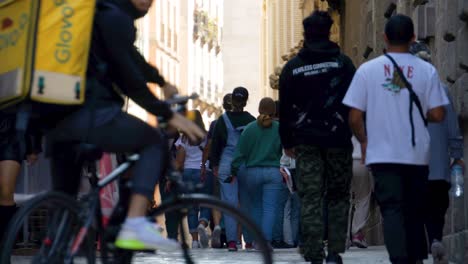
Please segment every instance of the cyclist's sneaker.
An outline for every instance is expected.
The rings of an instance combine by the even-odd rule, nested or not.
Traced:
[[[431,250],[433,258],[433,263],[436,264],[447,264],[449,263],[447,258],[445,249],[443,245],[440,241],[434,240],[434,241],[431,246]]]
[[[213,230],[212,235],[212,239],[211,244],[212,248],[220,248],[222,247],[221,242],[221,234],[222,230],[220,226],[218,225],[217,224]]]
[[[134,250],[141,250],[156,249],[166,251],[172,251],[179,250],[180,246],[178,242],[174,240],[164,238],[161,233],[159,225],[155,225],[155,224],[148,221],[146,219],[140,220],[136,226],[135,222],[131,223],[127,219],[125,223],[119,233],[116,240],[115,245],[121,249]]]
[[[192,241],[192,247],[190,248],[195,249],[200,249],[201,247],[201,246],[199,241],[194,241],[196,240]]]
[[[238,250],[237,245],[238,244],[234,241],[230,241],[229,243],[228,241],[228,251],[229,251],[233,252]]]
[[[326,259],[326,264],[343,264],[343,262],[341,256],[338,254],[332,253],[328,255]]]
[[[359,232],[354,235],[353,234],[352,240],[352,244],[357,247],[360,248],[364,249],[368,247],[368,245],[363,234]]]
[[[207,248],[209,242],[208,237],[205,226],[204,225],[200,223],[197,228],[197,230],[199,235],[200,243],[203,248]]]

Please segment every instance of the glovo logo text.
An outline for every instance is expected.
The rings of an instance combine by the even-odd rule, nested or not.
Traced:
[[[56,38],[55,60],[60,64],[64,64],[68,62],[72,56],[72,46],[71,44],[74,37],[72,32],[73,24],[71,21],[75,13],[74,9],[68,2],[68,0],[54,0],[55,7],[61,9],[61,25],[60,29]]]

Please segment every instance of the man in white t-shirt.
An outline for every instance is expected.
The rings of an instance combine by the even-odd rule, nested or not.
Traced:
[[[389,58],[382,56],[363,64],[356,73],[343,103],[352,108],[349,118],[350,125],[356,137],[360,142],[363,162],[372,169],[375,181],[375,193],[384,221],[384,234],[386,246],[392,263],[414,264],[427,257],[427,248],[422,217],[423,193],[428,176],[429,150],[430,139],[425,120],[432,122],[442,122],[445,115],[444,106],[449,102],[440,84],[440,80],[436,69],[430,64],[410,54],[409,47],[414,40],[414,26],[411,18],[403,15],[394,15],[385,25],[385,38],[388,54],[395,60],[411,87],[399,75]],[[420,100],[420,108],[410,97],[410,87]],[[364,125],[363,116],[366,112],[366,125]]]

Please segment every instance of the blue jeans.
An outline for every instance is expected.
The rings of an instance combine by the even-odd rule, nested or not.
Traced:
[[[250,218],[250,214],[252,209],[252,198],[249,192],[248,191],[248,184],[247,180],[248,178],[247,169],[243,166],[241,166],[237,175],[238,182],[239,188],[239,196],[240,210],[246,215]],[[252,243],[253,241],[253,237],[247,228],[243,227],[242,232],[245,243]]]
[[[204,221],[208,223],[211,216],[211,208],[197,207],[199,208],[193,208],[189,210],[188,215],[188,223],[190,232],[192,233],[196,232],[200,221]],[[183,176],[183,182],[190,182],[193,184],[197,184],[201,183],[201,169],[184,169]],[[212,173],[207,171],[206,178],[204,185],[200,193],[207,194],[211,195],[212,191],[212,187],[213,177]]]
[[[278,212],[275,216],[275,223],[273,229],[272,241],[284,241],[284,217],[285,207],[290,193],[286,185],[283,182],[282,187],[282,188],[278,193],[278,209],[277,213]]]
[[[247,168],[247,174],[246,179],[248,196],[249,194],[251,201],[250,216],[262,230],[265,237],[268,241],[272,241],[273,229],[279,210],[279,196],[284,187],[280,173],[279,168],[275,167],[254,167],[252,168]]]
[[[238,193],[238,181],[236,180],[231,183],[226,183],[222,182],[228,177],[225,175],[219,175],[218,180],[220,183],[220,188],[221,200],[237,208],[239,204]],[[232,241],[237,242],[237,237],[238,223],[231,215],[223,213],[223,219],[226,232],[226,238],[228,242]]]
[[[298,245],[300,238],[300,199],[297,192],[293,194],[289,194],[289,198],[286,204],[285,209],[284,219],[285,223],[284,230],[284,241],[291,245]]]

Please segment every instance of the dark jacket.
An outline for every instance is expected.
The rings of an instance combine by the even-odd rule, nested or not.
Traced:
[[[165,102],[158,100],[148,88],[147,82],[152,82],[162,86],[166,83],[153,66],[149,65],[135,47],[134,43],[136,39],[136,29],[133,22],[144,15],[135,9],[129,0],[105,0],[99,2],[95,19],[87,74],[88,80],[86,102],[99,106],[118,103],[123,105],[123,99],[120,93],[129,97],[139,105],[152,114],[168,119],[173,116],[169,106]]]
[[[280,77],[280,134],[282,143],[285,148],[291,148],[301,144],[312,145],[329,148],[340,147],[352,147],[351,138],[351,133],[348,123],[349,108],[341,103],[352,80],[355,70],[353,63],[348,57],[341,53],[338,45],[328,40],[323,40],[310,43],[306,43],[298,55],[289,61],[284,67]]]
[[[228,135],[226,124],[221,116],[216,123],[212,138],[212,143],[210,153],[210,165],[214,167],[219,166],[224,148],[226,147]],[[245,111],[241,112],[226,112],[226,113],[234,128],[245,126],[252,122],[256,120],[250,113]]]

